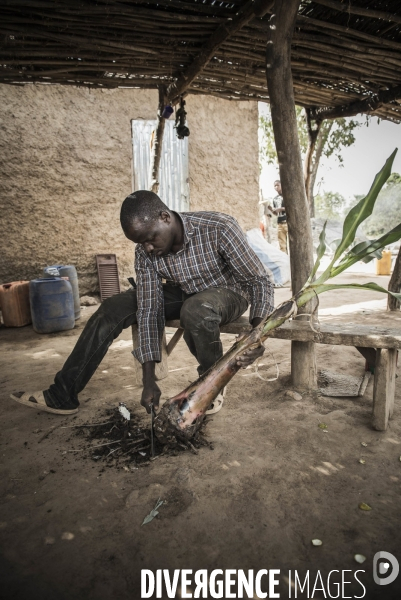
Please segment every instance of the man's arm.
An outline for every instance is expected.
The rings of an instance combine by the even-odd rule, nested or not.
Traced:
[[[273,310],[274,290],[272,285],[263,265],[255,253],[249,245],[243,232],[236,221],[232,219],[230,226],[222,230],[220,246],[220,252],[230,267],[237,281],[247,288],[250,296],[251,301],[250,322],[253,328],[257,327]],[[255,349],[246,351],[237,361],[242,367],[246,367],[263,354],[265,347],[261,346]]]
[[[276,207],[274,208],[270,205],[268,205],[268,209],[274,214],[278,215],[285,212],[285,208],[283,207]]]
[[[155,381],[155,364],[161,360],[161,343],[164,326],[164,300],[161,279],[155,271],[151,262],[146,256],[144,250],[137,246],[135,257],[135,266],[137,277],[137,296],[138,308],[137,315],[139,347],[132,352],[142,365],[143,379],[143,389],[141,403],[150,414],[150,404],[158,408],[161,392]]]
[[[245,236],[242,230],[234,218],[231,218],[229,224],[221,231],[219,247],[219,251],[230,268],[237,282],[247,288],[251,301],[250,322],[254,327],[254,319],[258,318],[263,320],[274,310],[274,290],[271,282],[262,263],[247,241]]]

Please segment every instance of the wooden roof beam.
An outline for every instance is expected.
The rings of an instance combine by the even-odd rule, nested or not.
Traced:
[[[365,16],[371,19],[375,18],[382,20],[401,24],[401,16],[399,15],[383,11],[380,11],[351,4],[351,2],[343,3],[336,0],[314,0],[315,3],[332,9],[337,11],[361,16]]]
[[[320,121],[324,119],[331,119],[354,116],[360,113],[370,113],[375,111],[382,105],[401,98],[401,85],[385,90],[379,91],[376,95],[344,105],[339,106],[332,108],[315,108],[311,110],[311,117],[313,120]]]
[[[171,83],[167,89],[167,97],[172,103],[176,103],[181,95],[186,91],[208,63],[214,55],[218,49],[230,36],[234,34],[256,17],[262,18],[274,5],[274,0],[250,0],[245,6],[243,10],[239,12],[235,18],[226,21],[220,25],[202,48],[195,59],[178,78],[175,82]]]

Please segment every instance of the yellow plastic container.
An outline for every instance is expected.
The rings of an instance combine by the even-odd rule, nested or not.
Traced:
[[[379,275],[390,275],[391,273],[391,251],[384,250],[382,253],[382,258],[380,259],[376,259],[376,274]]]

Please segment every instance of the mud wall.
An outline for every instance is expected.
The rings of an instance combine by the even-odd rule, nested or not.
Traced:
[[[77,267],[81,294],[98,291],[94,254],[113,252],[117,255],[122,288],[133,269],[133,246],[123,236],[119,223],[120,202],[132,191],[132,153],[130,120],[138,118],[153,119],[157,103],[157,92],[148,90],[101,90],[56,86],[33,86],[17,87],[0,85],[0,235],[1,243],[0,266],[0,283],[21,279],[32,279],[40,274],[44,265],[58,263],[73,264]],[[258,223],[257,103],[235,103],[211,98],[191,97],[187,103],[190,126],[190,180],[191,210],[217,210],[233,214],[246,230]]]
[[[191,210],[215,210],[233,215],[245,230],[249,229],[258,225],[259,178],[257,129],[258,125],[258,110],[256,102],[232,102],[208,96],[190,96],[187,103],[188,109],[188,121],[190,126],[189,149],[189,163]]]

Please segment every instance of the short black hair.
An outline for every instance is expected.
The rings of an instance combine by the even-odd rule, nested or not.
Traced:
[[[276,179],[275,181],[274,179],[274,184],[278,182],[278,183],[282,184],[281,183],[280,179]]]
[[[137,219],[144,222],[157,220],[162,212],[165,211],[170,212],[168,208],[157,195],[153,192],[145,190],[138,190],[126,197],[121,206],[120,219],[121,225],[124,231],[127,231],[132,225],[133,220]]]

